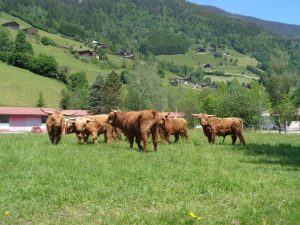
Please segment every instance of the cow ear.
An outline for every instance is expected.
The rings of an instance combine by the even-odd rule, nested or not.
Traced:
[[[91,119],[87,119],[86,121],[87,123],[92,122],[93,122],[95,121]]]

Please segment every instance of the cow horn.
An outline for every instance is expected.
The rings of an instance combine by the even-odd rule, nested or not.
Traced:
[[[41,108],[39,109],[46,114],[52,115],[53,113],[53,111],[46,111]]]
[[[111,108],[111,111],[114,112],[118,112],[118,110],[115,110]],[[120,111],[120,110],[119,109],[119,111]]]
[[[200,114],[190,114],[194,117],[197,117],[198,118]]]
[[[72,116],[77,114],[77,112],[76,112],[72,114],[63,113],[63,115],[68,116]]]
[[[209,117],[216,117],[216,115],[206,115]]]

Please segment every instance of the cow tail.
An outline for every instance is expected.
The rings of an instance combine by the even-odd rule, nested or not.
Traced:
[[[240,117],[239,120],[240,121],[242,130],[244,129],[243,121]]]

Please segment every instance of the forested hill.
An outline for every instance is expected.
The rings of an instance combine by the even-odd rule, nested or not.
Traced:
[[[240,15],[238,14],[233,14],[225,11],[216,7],[203,5],[202,7],[203,7],[218,14],[229,17],[238,19],[242,19],[249,22],[253,22],[260,26],[261,26],[272,33],[288,39],[300,39],[300,25],[288,24],[284,23],[265,20],[260,19],[253,17]]]
[[[2,10],[19,17],[37,27],[47,31],[56,32],[79,39],[95,39],[107,43],[112,51],[123,49],[146,56],[151,53],[156,55],[163,54],[173,54],[184,53],[192,43],[197,43],[201,40],[218,48],[226,47],[233,48],[244,54],[250,54],[261,62],[261,68],[267,70],[272,56],[279,52],[283,52],[289,56],[288,66],[291,71],[300,71],[300,46],[299,41],[284,40],[254,23],[239,19],[227,17],[206,8],[181,0],[25,0],[0,0],[0,6]]]

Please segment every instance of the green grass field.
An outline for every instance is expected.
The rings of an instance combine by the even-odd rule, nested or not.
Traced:
[[[35,106],[38,98],[39,93],[42,92],[45,102],[48,107],[59,107],[60,93],[64,87],[64,85],[56,80],[48,78],[32,73],[27,70],[21,69],[16,67],[10,66],[0,61],[0,85],[1,89],[0,96],[0,106]]]
[[[228,137],[225,144],[221,144],[222,138],[217,138],[217,145],[209,145],[200,130],[191,131],[189,143],[161,145],[155,154],[151,145],[149,154],[139,153],[136,146],[134,151],[129,151],[129,144],[124,141],[107,145],[103,144],[103,136],[100,145],[78,145],[73,135],[65,135],[59,145],[51,145],[46,134],[0,134],[0,141],[0,224],[168,224],[287,224],[294,225],[300,223],[300,139],[298,135],[263,134],[251,132],[245,134],[247,146],[231,146]],[[202,219],[198,221],[190,216],[190,211]]]

